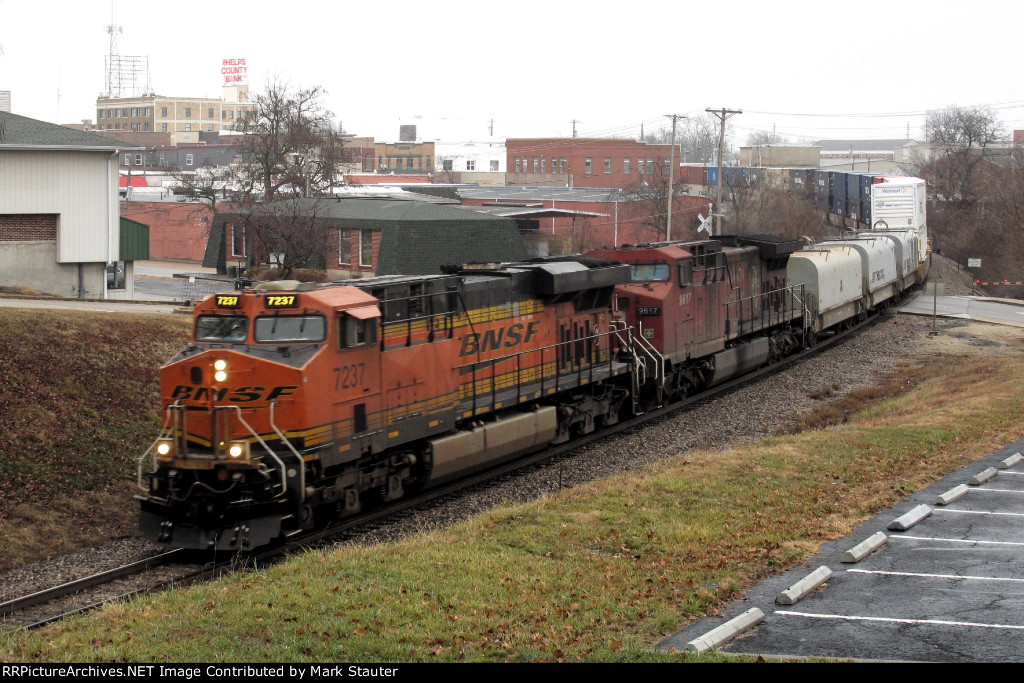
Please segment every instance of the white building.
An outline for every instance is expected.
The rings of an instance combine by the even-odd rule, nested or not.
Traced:
[[[434,144],[435,161],[434,166],[435,182],[448,182],[477,183],[481,185],[505,185],[505,178],[507,153],[504,140],[495,138],[480,141],[458,142],[437,140]]]
[[[118,150],[126,147],[123,142],[0,111],[0,286],[19,287],[66,297],[103,299],[132,297],[131,262],[138,254],[125,254],[121,242],[118,200]],[[107,286],[106,265],[124,261],[122,274],[118,274],[110,290]],[[142,248],[148,258],[147,242]]]

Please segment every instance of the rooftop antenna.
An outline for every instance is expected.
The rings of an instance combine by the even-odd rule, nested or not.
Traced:
[[[117,24],[114,11],[114,4],[112,0],[111,5],[111,22],[104,28],[109,36],[109,51],[105,61],[106,82],[105,87],[106,96],[112,98],[135,97],[152,90],[148,66],[148,56],[125,56],[119,54],[117,39],[118,35],[123,33],[123,27]]]

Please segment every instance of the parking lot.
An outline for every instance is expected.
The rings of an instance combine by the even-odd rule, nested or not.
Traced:
[[[686,650],[686,644],[755,606],[766,615],[761,624],[721,647],[722,652],[770,656],[821,657],[866,660],[948,662],[1024,662],[1024,488],[1024,462],[1002,470],[997,464],[1024,448],[1024,438],[924,490],[903,503],[863,524],[849,538],[825,546],[816,556],[797,569],[762,583],[747,594],[746,599],[730,606],[722,617],[708,618],[665,640],[659,647]],[[775,604],[777,595],[823,565],[833,572],[825,584],[792,605]],[[884,545],[857,563],[842,563],[842,554],[880,531],[887,537]],[[905,531],[889,530],[890,523],[924,505],[928,514]],[[935,504],[937,497],[963,484],[969,489],[964,496],[946,505]],[[973,486],[970,480],[989,468],[997,468],[992,478]]]

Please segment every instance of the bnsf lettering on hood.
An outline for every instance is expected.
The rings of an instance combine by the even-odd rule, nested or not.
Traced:
[[[536,320],[525,325],[520,322],[507,327],[486,330],[482,333],[470,333],[464,338],[459,356],[465,356],[505,348],[512,348],[529,341],[536,333],[540,323]]]

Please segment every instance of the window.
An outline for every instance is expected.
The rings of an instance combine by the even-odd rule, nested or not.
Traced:
[[[238,343],[246,341],[248,330],[248,319],[244,316],[206,315],[202,315],[197,318],[194,335],[196,341],[219,342],[225,341]]]
[[[611,157],[605,157],[604,162],[604,173],[609,175],[612,171],[612,162]]]
[[[351,348],[376,343],[376,317],[361,319],[343,312],[339,319],[339,348]],[[349,378],[347,382],[348,386],[357,386],[359,377],[354,376]],[[356,372],[353,367],[352,373]]]
[[[214,118],[214,109],[211,107],[212,108],[208,108],[208,118]]]
[[[231,256],[236,257],[245,258],[247,254],[245,247],[245,233],[244,226],[227,223],[224,228],[229,232],[231,239]]]
[[[258,342],[282,343],[301,342],[316,342],[323,341],[326,336],[326,319],[320,315],[275,315],[257,317],[254,322],[254,339]]]
[[[161,126],[161,132],[167,132],[168,130],[168,124],[166,123],[162,123]]]
[[[192,129],[192,124],[188,123],[186,123],[185,126],[185,130],[186,132],[190,132]]]
[[[665,174],[668,174],[670,170],[670,161],[669,159],[665,159],[663,160],[664,170]]]
[[[585,157],[585,174],[592,174],[592,157]]]
[[[631,158],[623,158],[623,172],[625,175],[629,175],[631,171]]]
[[[124,165],[128,166],[131,165],[131,155],[129,154],[125,154],[124,159]]]
[[[668,281],[670,277],[670,272],[668,264],[658,263],[653,264],[635,264],[630,266],[631,272],[631,281],[636,282],[659,281]]]
[[[453,159],[442,159],[442,170],[448,172],[453,171]]]
[[[222,110],[222,120],[226,120],[227,116],[227,112],[226,110]]]
[[[412,169],[414,160],[413,157],[408,157],[406,160],[406,168],[408,169]]]
[[[360,252],[359,263],[360,266],[372,266],[373,254],[373,231],[368,229],[360,229],[359,248]]]
[[[638,158],[638,173],[642,176],[645,172],[645,166],[644,159],[642,158]]]
[[[540,173],[542,174],[546,173],[546,160],[544,156],[540,157]]]
[[[135,165],[142,165],[143,163],[143,158],[142,154],[136,154],[135,157]]]
[[[515,159],[515,173],[519,174],[520,172],[521,174],[521,160],[518,156]]]
[[[186,166],[192,166],[193,164],[193,154],[186,154]]]
[[[211,131],[211,133],[214,129],[214,124],[209,124],[208,127],[208,131]]]
[[[161,110],[161,117],[167,117],[168,113],[168,108],[166,107],[162,107]]]
[[[566,162],[564,157],[559,157],[559,173],[565,174],[566,170]]]
[[[468,171],[475,171],[475,160],[467,160],[466,164],[467,170]]]
[[[186,106],[185,111],[185,118],[191,118],[191,108]]]
[[[349,230],[339,229],[339,248],[338,261],[339,265],[344,265],[351,264],[352,240],[351,234]]]
[[[651,158],[647,158],[647,172],[650,173],[654,173],[654,160]]]
[[[499,169],[499,161],[497,160],[490,160],[489,165],[490,171],[493,172],[497,172]]]
[[[536,173],[535,174],[539,172],[539,161],[538,157],[533,157],[532,163],[533,173]]]

